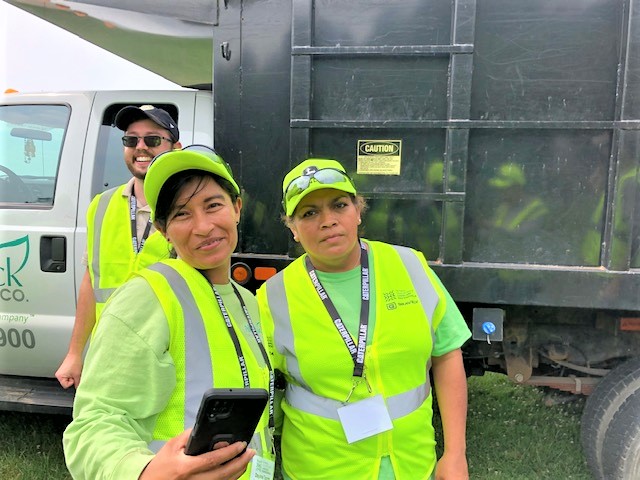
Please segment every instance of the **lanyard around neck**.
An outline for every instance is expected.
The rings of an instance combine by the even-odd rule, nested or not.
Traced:
[[[310,278],[319,296],[332,319],[333,323],[350,353],[354,363],[353,377],[363,377],[369,317],[370,297],[370,281],[368,253],[364,244],[360,239],[360,245],[361,253],[360,257],[361,271],[361,304],[357,346],[346,328],[335,306],[326,292],[320,281],[308,255],[305,258],[305,265]]]
[[[269,426],[274,427],[274,407],[275,377],[266,351],[258,333],[253,323],[248,309],[240,293],[234,284],[231,283],[235,294],[242,308],[245,317],[256,342],[258,345],[269,372]],[[250,388],[250,383],[246,361],[244,357],[238,336],[234,328],[227,310],[221,296],[213,284],[211,284],[212,289],[235,349],[243,381],[244,388]]]
[[[141,239],[138,245],[137,232],[137,224],[136,220],[137,210],[137,204],[135,195],[132,190],[132,192],[129,198],[130,208],[131,230],[132,238],[132,242],[134,254],[138,254],[143,247],[145,242],[149,235],[152,223],[151,219],[150,217],[148,221]]]

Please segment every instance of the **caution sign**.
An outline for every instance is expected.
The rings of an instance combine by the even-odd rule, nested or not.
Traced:
[[[401,140],[358,140],[357,161],[357,174],[382,175],[400,175],[401,167]]]

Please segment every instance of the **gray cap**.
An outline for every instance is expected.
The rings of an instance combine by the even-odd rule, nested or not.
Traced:
[[[149,105],[144,105],[140,106],[127,106],[121,109],[115,116],[115,126],[125,132],[131,123],[145,119],[149,119],[167,130],[175,143],[179,140],[179,130],[177,124],[173,119],[169,113],[162,109]]]

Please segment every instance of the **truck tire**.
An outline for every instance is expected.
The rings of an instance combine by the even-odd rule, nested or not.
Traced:
[[[581,419],[581,439],[586,459],[592,473],[597,480],[604,480],[602,457],[606,433],[615,414],[630,396],[636,392],[640,392],[640,358],[634,358],[618,366],[601,380],[587,400]]]
[[[627,480],[640,479],[640,389],[627,398],[620,409],[616,412],[606,432],[602,455],[603,478],[610,480]]]

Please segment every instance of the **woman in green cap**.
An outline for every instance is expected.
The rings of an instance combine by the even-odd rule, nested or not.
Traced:
[[[284,221],[306,253],[269,280],[257,292],[264,334],[276,369],[284,374],[287,384],[282,408],[285,414],[282,429],[282,468],[285,479],[390,479],[403,480],[468,478],[465,444],[467,399],[466,380],[460,348],[471,335],[456,305],[421,253],[409,248],[359,238],[358,230],[366,204],[342,165],[334,160],[312,158],[300,163],[285,176],[283,183]],[[444,454],[436,460],[434,429],[432,425],[432,396],[429,375],[431,370],[444,430]]]
[[[228,165],[210,148],[194,145],[158,155],[149,168],[144,187],[155,225],[175,250],[177,258],[159,262],[137,273],[113,294],[104,310],[93,340],[88,351],[81,384],[76,393],[72,421],[64,433],[63,443],[68,468],[75,479],[172,479],[176,478],[233,479],[241,478],[272,479],[274,468],[270,407],[266,408],[248,450],[242,441],[195,457],[183,452],[203,394],[210,387],[262,388],[272,391],[273,377],[266,352],[259,336],[259,315],[254,295],[229,279],[230,258],[238,240],[237,226],[243,206],[239,188]]]

